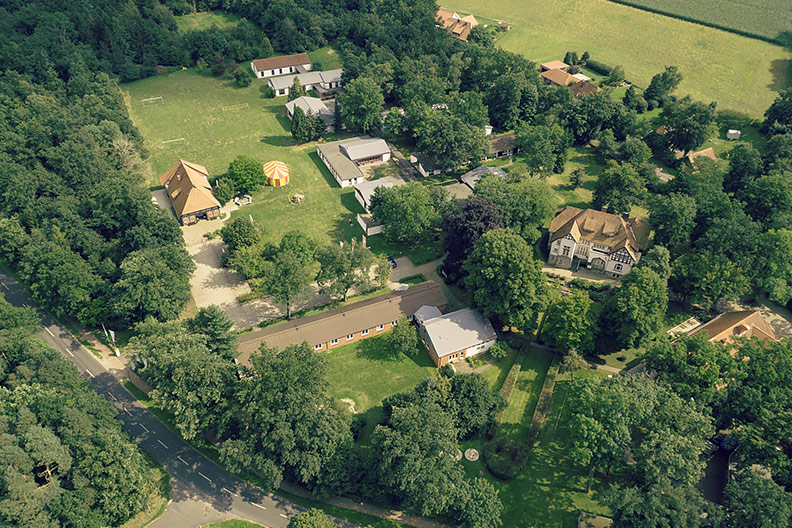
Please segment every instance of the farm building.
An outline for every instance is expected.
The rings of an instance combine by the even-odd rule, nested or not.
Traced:
[[[334,116],[332,112],[321,99],[313,97],[302,96],[286,103],[285,105],[289,119],[292,119],[295,108],[300,108],[306,115],[311,114],[321,116],[327,125],[327,131],[332,131]]]
[[[714,149],[711,147],[706,149],[690,154],[687,158],[690,163],[695,166],[695,163],[698,158],[707,158],[717,162],[719,160],[715,154]]]
[[[263,343],[270,347],[283,348],[291,344],[309,343],[316,351],[325,350],[380,334],[392,328],[403,315],[411,319],[417,310],[426,304],[442,308],[446,306],[447,301],[440,285],[434,282],[428,281],[410,287],[402,291],[393,291],[387,294],[337,308],[243,335],[239,339],[239,348],[242,353],[238,360],[243,364],[249,364],[250,353],[258,348]]]
[[[323,71],[314,71],[292,75],[287,75],[270,78],[268,81],[269,86],[275,91],[276,96],[288,95],[295,78],[299,79],[301,84],[305,90],[313,90],[323,99],[329,98],[340,88],[343,69],[338,69]]]
[[[722,313],[713,319],[689,331],[691,336],[705,331],[710,342],[726,343],[737,337],[743,337],[747,338],[754,337],[761,340],[777,341],[774,330],[765,320],[759,311],[738,311]]]
[[[392,153],[384,140],[366,136],[352,139],[320,144],[317,148],[317,153],[341,187],[346,187],[361,183],[365,180],[359,166],[389,161]]]
[[[594,93],[598,93],[600,90],[600,88],[592,83],[587,81],[582,81],[568,86],[573,95],[576,99],[582,96],[588,95]]]
[[[208,180],[208,173],[205,167],[181,159],[160,176],[160,181],[165,188],[177,217],[183,225],[191,225],[202,219],[214,219],[219,218],[221,205],[213,194],[211,185]]]
[[[558,86],[567,86],[579,82],[579,79],[565,71],[561,69],[552,69],[543,71],[539,74],[544,80],[546,84],[552,84]]]
[[[470,308],[466,308],[444,315],[425,319],[419,325],[420,334],[435,363],[438,367],[486,352],[492,347],[496,340],[496,333],[490,322],[477,310]],[[424,317],[430,315],[427,309],[422,311],[420,316]]]
[[[540,63],[540,72],[544,72],[557,69],[559,70],[566,71],[568,70],[570,66],[562,61],[556,60],[550,62]]]
[[[424,177],[429,177],[438,175],[442,173],[442,171],[439,167],[437,159],[433,156],[418,153],[418,154],[410,154],[410,161],[419,173]]]
[[[303,73],[311,70],[312,66],[311,62],[306,53],[297,54],[273,57],[251,61],[251,68],[257,78],[264,78],[293,73]]]

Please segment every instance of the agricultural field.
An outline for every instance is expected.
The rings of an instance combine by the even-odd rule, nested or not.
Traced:
[[[497,1],[484,3],[473,0],[454,0],[442,3],[444,7],[504,21],[514,27],[499,39],[497,45],[536,62],[562,59],[567,51],[589,51],[593,58],[606,64],[623,66],[629,80],[640,86],[647,86],[652,76],[672,64],[677,65],[684,77],[678,93],[689,94],[697,100],[718,102],[719,107],[744,112],[753,117],[761,117],[779,91],[790,85],[790,52],[780,46],[603,0],[573,0],[569,2],[538,0]]]
[[[726,2],[718,0],[611,0],[616,2],[665,13],[671,16],[680,17],[728,29],[777,40],[784,32],[792,32],[792,11],[788,0],[742,0],[738,2]]]

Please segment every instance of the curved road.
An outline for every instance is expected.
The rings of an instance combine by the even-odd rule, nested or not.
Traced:
[[[127,392],[116,376],[124,373],[120,364],[118,369],[109,370],[89,351],[79,344],[67,330],[61,327],[49,313],[38,305],[32,298],[12,277],[0,270],[0,290],[8,302],[16,306],[30,306],[38,309],[44,329],[37,335],[69,358],[89,380],[95,390],[114,405],[127,432],[155,459],[164,466],[170,476],[171,500],[164,514],[148,526],[159,528],[193,528],[231,518],[242,518],[261,524],[269,528],[285,528],[290,517],[305,509],[266,492],[233,475],[202,455],[169,429]],[[335,520],[341,528],[356,528],[351,523]]]

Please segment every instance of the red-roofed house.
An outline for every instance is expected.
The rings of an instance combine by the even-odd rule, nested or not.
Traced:
[[[723,313],[706,323],[695,328],[689,332],[691,336],[705,331],[710,342],[718,342],[726,344],[735,337],[755,337],[761,340],[777,341],[773,328],[764,319],[758,310],[752,311],[739,311]]]

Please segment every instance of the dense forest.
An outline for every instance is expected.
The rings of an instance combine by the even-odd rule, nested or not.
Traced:
[[[69,527],[78,528],[117,526],[144,509],[154,486],[148,464],[137,446],[121,428],[112,406],[92,390],[74,366],[60,354],[33,336],[42,327],[34,309],[15,308],[0,297],[0,469],[0,525],[45,528]]]

